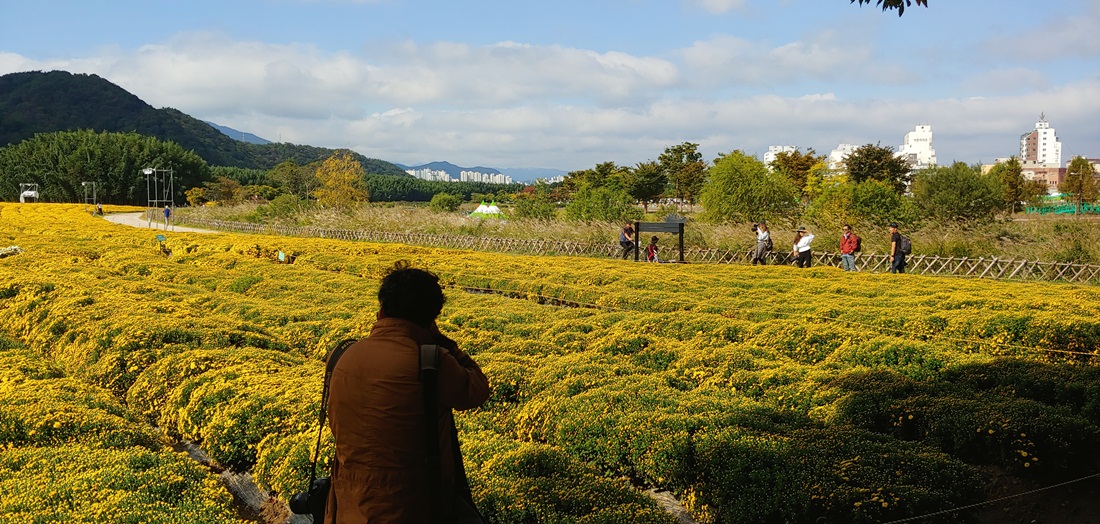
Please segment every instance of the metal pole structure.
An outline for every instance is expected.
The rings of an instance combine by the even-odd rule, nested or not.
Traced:
[[[86,206],[91,205],[94,210],[97,203],[98,205],[97,194],[97,183],[93,181],[86,181],[81,183],[84,193],[84,202]]]
[[[151,228],[152,216],[163,208],[170,211],[174,205],[174,171],[170,169],[165,169],[146,167],[142,171],[146,177],[147,187],[147,227]],[[169,217],[165,216],[165,230],[169,228]]]
[[[155,194],[151,191],[152,176],[155,171],[153,168],[147,167],[142,170],[145,176],[147,184],[147,208],[146,212],[147,218],[147,227],[151,229],[152,211],[149,207],[153,205],[153,198]]]

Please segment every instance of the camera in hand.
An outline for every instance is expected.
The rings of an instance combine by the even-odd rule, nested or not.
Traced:
[[[331,483],[329,478],[318,478],[313,481],[308,491],[295,494],[290,499],[288,504],[291,511],[296,514],[304,515],[308,514],[313,516],[313,522],[318,523],[322,522],[324,518],[328,495],[330,489]]]
[[[752,226],[751,231],[755,233],[756,231],[757,233],[758,229],[759,224],[757,223],[753,223]]]

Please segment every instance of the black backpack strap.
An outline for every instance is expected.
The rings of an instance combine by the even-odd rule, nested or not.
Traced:
[[[440,522],[440,478],[441,467],[439,443],[438,390],[439,345],[428,344],[419,346],[419,378],[422,384],[423,408],[423,422],[426,457],[426,464],[429,471],[434,472],[434,481],[428,481],[428,494],[432,512],[433,522]]]
[[[321,438],[327,415],[327,402],[329,394],[331,376],[336,365],[343,353],[352,345],[358,341],[354,339],[347,339],[341,341],[331,350],[326,358],[326,373],[325,371],[322,393],[322,398],[319,410],[319,426],[316,444],[311,466],[310,480],[308,485],[311,489],[316,478],[316,465],[318,460]]]

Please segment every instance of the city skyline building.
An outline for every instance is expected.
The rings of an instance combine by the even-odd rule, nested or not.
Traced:
[[[1061,166],[1061,143],[1055,131],[1045,117],[1045,113],[1041,113],[1034,129],[1020,136],[1020,162],[1034,164],[1044,167],[1056,167]]]
[[[409,175],[422,180],[431,181],[454,182],[480,182],[498,184],[510,184],[514,183],[512,177],[499,173],[486,173],[465,170],[460,172],[458,178],[454,178],[450,174],[443,170],[435,170],[424,168],[422,169],[409,169],[405,171]]]
[[[847,144],[843,143],[829,153],[827,162],[829,171],[841,171],[845,169],[844,162],[848,156],[854,152],[859,147],[853,144]]]
[[[904,158],[915,169],[922,169],[937,164],[936,155],[932,139],[932,125],[922,124],[915,127],[914,131],[907,132],[902,143],[898,148],[895,155]]]
[[[771,165],[775,160],[779,154],[784,152],[793,153],[798,151],[798,147],[791,145],[784,145],[782,146],[775,145],[769,146],[768,150],[764,155],[763,161],[770,171]]]

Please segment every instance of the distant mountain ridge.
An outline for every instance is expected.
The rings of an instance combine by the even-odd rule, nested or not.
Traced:
[[[176,143],[196,153],[210,165],[260,169],[269,169],[288,159],[302,165],[328,158],[336,150],[303,145],[280,143],[256,144],[235,140],[215,127],[172,108],[155,109],[134,95],[97,75],[75,74],[63,71],[13,73],[0,76],[0,147],[17,143],[41,133],[89,129],[98,132],[136,133]],[[368,174],[407,176],[404,170],[389,162],[354,154]]]
[[[251,133],[244,132],[225,126],[220,125],[209,121],[203,121],[232,139],[243,142],[262,145],[272,143],[272,142]]]

